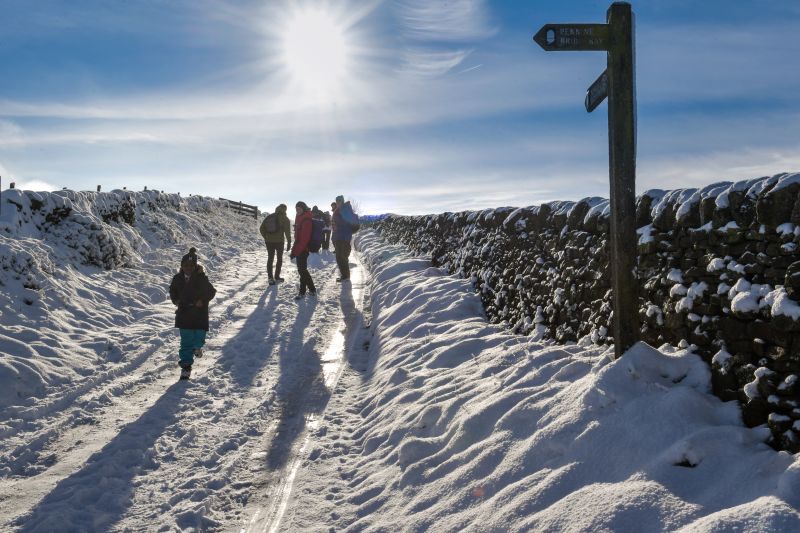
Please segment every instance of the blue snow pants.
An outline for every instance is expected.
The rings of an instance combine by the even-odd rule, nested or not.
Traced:
[[[181,366],[191,366],[194,361],[194,350],[204,346],[207,332],[202,329],[188,329],[180,328],[180,334],[181,342],[179,351],[180,363]]]

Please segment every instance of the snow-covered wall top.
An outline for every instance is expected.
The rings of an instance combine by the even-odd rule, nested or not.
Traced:
[[[636,199],[639,249],[640,309],[643,339],[653,344],[693,345],[713,367],[715,391],[724,399],[739,399],[743,404],[745,421],[751,425],[770,423],[776,447],[800,451],[800,413],[797,377],[800,372],[800,192],[800,174],[783,174],[738,182],[721,182],[699,189],[649,190]],[[380,232],[392,242],[402,242],[415,251],[430,256],[434,264],[471,280],[481,296],[488,319],[520,332],[566,342],[589,336],[597,343],[610,342],[610,277],[607,241],[609,226],[609,201],[603,198],[589,198],[576,202],[557,202],[525,208],[503,208],[412,217],[390,216],[379,224]]]

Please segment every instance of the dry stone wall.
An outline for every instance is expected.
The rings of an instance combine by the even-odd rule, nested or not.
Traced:
[[[800,452],[800,250],[800,174],[783,174],[733,183],[724,181],[701,189],[651,190],[637,198],[638,268],[642,340],[657,346],[666,343],[684,347],[692,346],[712,367],[714,393],[724,400],[739,400],[746,425],[769,425],[774,448]],[[488,319],[520,333],[564,342],[587,338],[597,343],[610,343],[611,301],[608,243],[609,205],[605,198],[587,198],[577,202],[557,202],[526,208],[505,208],[412,217],[390,216],[378,224],[378,231],[390,241],[402,243],[449,272],[470,279],[481,296]]]

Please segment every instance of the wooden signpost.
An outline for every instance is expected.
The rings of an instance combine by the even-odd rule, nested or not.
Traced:
[[[637,238],[635,228],[635,180],[636,124],[635,115],[633,14],[629,2],[615,2],[607,10],[607,24],[545,24],[533,38],[545,51],[607,51],[607,68],[586,92],[585,108],[590,113],[608,97],[609,162],[610,178],[610,203],[611,211],[610,230],[613,310],[612,325],[616,358],[620,357],[624,352],[639,340],[637,257]]]

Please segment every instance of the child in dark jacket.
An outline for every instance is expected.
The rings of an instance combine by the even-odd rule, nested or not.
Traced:
[[[202,351],[209,326],[209,316],[208,307],[209,301],[215,296],[216,291],[209,281],[202,267],[198,262],[195,248],[191,248],[187,254],[183,256],[180,270],[173,278],[169,289],[171,300],[177,307],[176,312],[175,327],[180,329],[181,344],[179,352],[181,372],[180,380],[189,379],[194,358],[202,356]]]

